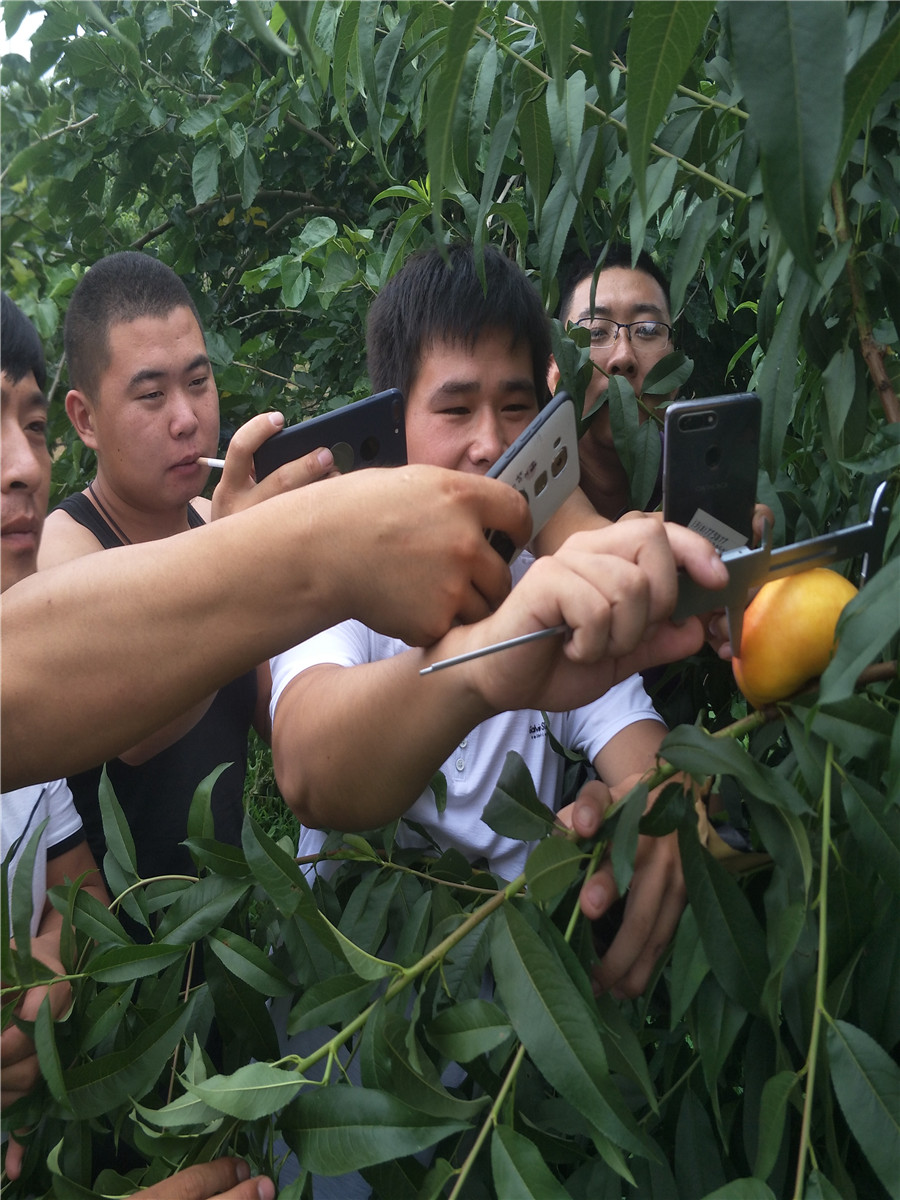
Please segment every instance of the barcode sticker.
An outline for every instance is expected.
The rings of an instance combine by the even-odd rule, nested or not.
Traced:
[[[748,538],[703,510],[697,509],[687,528],[704,535],[720,552],[738,548],[747,544]]]

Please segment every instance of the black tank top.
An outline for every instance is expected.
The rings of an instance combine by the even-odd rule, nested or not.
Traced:
[[[243,815],[243,792],[247,761],[247,739],[256,706],[256,671],[251,671],[219,690],[206,715],[182,738],[136,768],[114,758],[106,764],[110,782],[127,819],[134,840],[139,873],[144,878],[158,874],[196,874],[189,852],[180,844],[187,836],[187,815],[196,788],[220,763],[230,764],[217,779],[210,795],[216,840],[239,846]],[[106,850],[98,797],[101,766],[68,778],[94,858],[101,867]],[[66,498],[59,507],[96,536],[105,550],[122,546],[122,541],[83,492]],[[191,529],[204,524],[203,518],[189,505],[188,514]],[[205,632],[201,626],[195,636],[202,638]],[[89,688],[89,678],[80,683]]]

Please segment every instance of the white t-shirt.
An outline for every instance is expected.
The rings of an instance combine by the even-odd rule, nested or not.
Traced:
[[[480,819],[501,772],[508,752],[514,750],[523,757],[542,801],[554,810],[558,807],[565,761],[553,750],[547,728],[565,748],[583,753],[590,762],[617,733],[636,721],[661,720],[644,689],[640,676],[635,675],[616,685],[595,702],[567,712],[549,713],[528,709],[499,713],[474,728],[440,767],[447,783],[447,799],[443,813],[437,810],[431,787],[425,790],[404,815],[423,826],[443,849],[456,848],[470,861],[485,858],[492,872],[509,881],[522,872],[530,846],[499,835]],[[349,667],[392,657],[409,649],[404,642],[378,634],[353,619],[315,636],[271,660],[272,687],[270,711],[273,719],[282,691],[301,671],[326,662]],[[324,831],[302,828],[298,852],[302,856],[318,854],[326,836]],[[421,839],[401,823],[396,842],[402,846],[421,846]],[[511,567],[515,584],[534,560],[524,552]]]
[[[84,837],[81,818],[74,806],[71,792],[64,778],[45,783],[33,785],[1,794],[0,799],[0,862],[5,859],[13,842],[21,838],[8,875],[8,886],[11,891],[14,876],[23,852],[42,821],[49,818],[36,854],[32,882],[33,906],[31,924],[32,936],[36,933],[45,907],[47,887],[47,862],[81,843]]]

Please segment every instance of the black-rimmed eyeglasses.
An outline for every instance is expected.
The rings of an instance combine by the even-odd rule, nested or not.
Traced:
[[[628,323],[620,323],[608,318],[584,317],[572,323],[576,326],[589,330],[591,347],[603,349],[612,346],[617,339],[620,331],[624,329],[630,342],[637,348],[657,348],[669,341],[674,329],[669,325],[660,321],[639,321]]]

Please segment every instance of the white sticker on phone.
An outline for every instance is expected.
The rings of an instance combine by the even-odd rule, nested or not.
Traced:
[[[737,548],[746,545],[748,538],[702,509],[697,509],[687,528],[704,535],[720,552]]]

